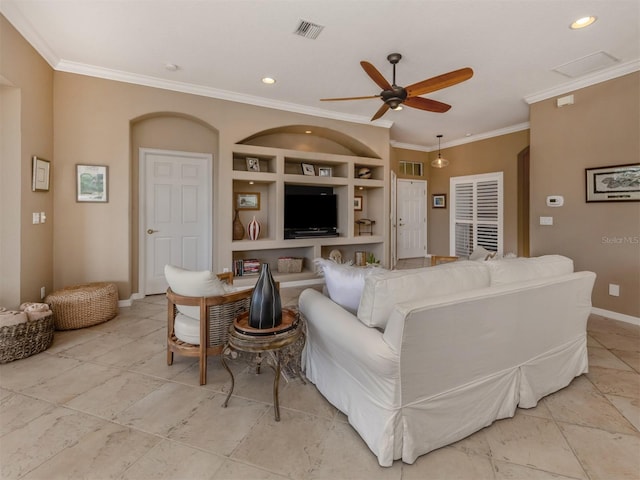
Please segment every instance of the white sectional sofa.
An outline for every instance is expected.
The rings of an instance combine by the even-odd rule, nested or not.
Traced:
[[[591,294],[595,278],[593,272],[573,272],[573,261],[565,257],[552,255],[535,258],[523,258],[482,262],[464,261],[416,270],[367,272],[357,312],[352,313],[316,290],[306,289],[299,298],[299,308],[307,323],[308,338],[303,357],[307,377],[331,403],[348,416],[349,421],[377,457],[380,466],[390,466],[397,458],[412,464],[418,456],[461,439],[501,418],[513,416],[516,408],[533,408],[540,398],[566,386],[577,376],[587,372],[586,324],[591,308]],[[327,287],[331,284],[332,267],[326,264]]]

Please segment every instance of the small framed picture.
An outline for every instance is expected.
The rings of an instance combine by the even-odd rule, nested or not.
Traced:
[[[76,167],[76,176],[77,192],[76,201],[81,202],[108,203],[108,167],[99,165],[82,165],[78,164]]]
[[[618,165],[586,169],[586,202],[609,202],[632,201],[640,201],[640,164],[636,164]]]
[[[435,208],[446,208],[446,194],[433,194],[432,197],[432,207]]]
[[[302,167],[302,171],[304,175],[309,175],[314,176],[315,174],[315,170],[313,165],[311,164],[303,163],[301,165]]]
[[[254,157],[247,157],[246,160],[247,170],[250,171],[256,172],[260,172],[260,166],[259,159]]]
[[[319,167],[318,170],[318,175],[322,177],[331,177],[332,175],[332,168],[330,167]]]
[[[32,156],[32,191],[49,191],[50,175],[50,162],[36,156]]]
[[[362,211],[363,209],[363,197],[361,196],[354,196],[354,210],[357,211]]]
[[[235,207],[239,210],[260,210],[260,192],[237,192],[235,196],[236,200],[235,203]]]

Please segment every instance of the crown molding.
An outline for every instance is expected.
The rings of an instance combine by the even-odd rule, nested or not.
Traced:
[[[529,122],[525,122],[487,132],[473,135],[441,144],[441,148],[447,148],[475,142],[486,139],[504,135],[528,129],[530,128]],[[429,152],[435,151],[439,148],[435,146],[432,147],[428,146],[416,145],[398,142],[391,140],[390,145],[395,148],[399,148],[411,150]]]
[[[580,79],[568,82],[556,87],[525,96],[524,100],[529,104],[535,103],[541,101],[561,95],[583,88],[587,87],[625,75],[640,70],[640,58],[621,64],[580,78]]]
[[[9,22],[28,42],[45,60],[51,67],[55,69],[60,60],[58,56],[53,51],[49,45],[44,40],[37,31],[25,18],[14,2],[0,1],[0,13],[5,16]]]
[[[94,66],[76,62],[60,60],[54,68],[58,71],[77,74],[145,86],[202,96],[290,112],[350,122],[377,126],[390,129],[394,121],[382,120],[371,122],[369,118],[363,116],[339,113],[292,103],[273,100],[262,97],[247,95],[220,89],[164,79]]]

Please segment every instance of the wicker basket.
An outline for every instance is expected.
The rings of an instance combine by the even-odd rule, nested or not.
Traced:
[[[65,330],[82,328],[105,322],[115,317],[118,313],[118,293],[116,285],[112,283],[101,282],[72,286],[54,292],[45,298],[45,303],[49,304],[53,315],[56,330]]]
[[[280,257],[278,260],[278,273],[300,273],[302,270],[303,262],[303,258],[287,257]]]
[[[30,320],[15,325],[7,326],[0,327],[0,364],[28,357],[46,350],[51,344],[53,340],[54,328],[53,316],[51,314],[35,320]]]

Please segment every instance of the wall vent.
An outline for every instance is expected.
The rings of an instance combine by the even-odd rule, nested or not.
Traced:
[[[316,39],[323,30],[324,26],[320,25],[304,20],[300,20],[299,24],[294,32],[294,34],[307,38],[312,39]]]

